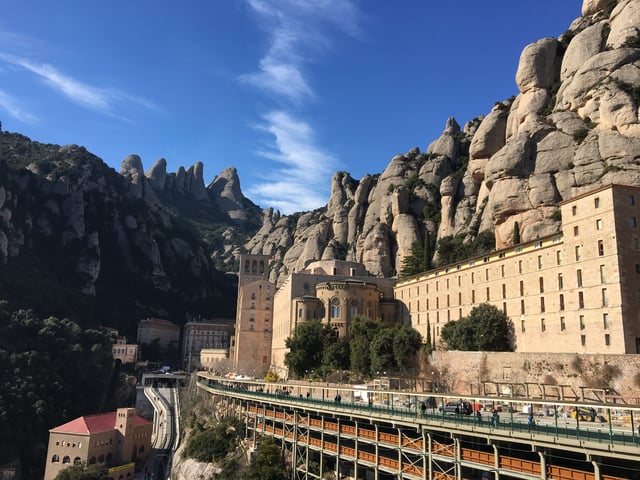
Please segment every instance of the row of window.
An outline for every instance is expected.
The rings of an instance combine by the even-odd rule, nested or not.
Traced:
[[[602,324],[604,330],[608,330],[610,325],[608,313],[602,313]],[[579,330],[585,330],[586,328],[585,315],[579,315],[578,320]],[[559,318],[559,331],[564,332],[567,327],[564,315]],[[540,332],[547,332],[547,323],[545,318],[540,318]],[[526,322],[523,318],[521,321],[521,332],[526,334]]]

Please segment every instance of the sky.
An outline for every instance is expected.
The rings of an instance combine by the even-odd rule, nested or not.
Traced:
[[[122,160],[132,153],[140,156],[146,171],[160,158],[166,158],[168,173],[203,161],[205,186],[227,167],[236,167],[244,195],[263,208],[273,207],[285,214],[325,207],[330,195],[331,177],[337,171],[346,171],[355,179],[382,172],[394,156],[418,146],[422,152],[441,134],[450,116],[461,125],[490,111],[495,103],[518,93],[515,75],[522,48],[539,39],[560,36],[581,13],[581,0],[463,0],[443,2],[416,0],[134,0],[87,1],[83,0],[24,0],[3,2],[0,18],[0,119],[4,131],[18,132],[42,143],[82,145],[119,172]]]

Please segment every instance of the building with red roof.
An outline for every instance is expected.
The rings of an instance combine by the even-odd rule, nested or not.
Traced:
[[[109,476],[114,480],[133,479],[136,462],[144,462],[151,451],[152,422],[137,415],[135,408],[121,408],[114,412],[80,417],[50,430],[50,434],[44,480],[53,480],[62,469],[74,464],[101,464],[109,469]]]

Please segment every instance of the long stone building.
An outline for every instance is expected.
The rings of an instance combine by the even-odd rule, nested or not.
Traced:
[[[640,353],[640,234],[638,223],[640,216],[640,188],[620,185],[609,185],[579,195],[558,205],[562,220],[562,231],[556,235],[493,252],[484,256],[463,261],[397,281],[394,297],[403,305],[401,320],[408,322],[425,336],[427,325],[432,327],[432,338],[439,340],[442,325],[468,315],[473,307],[481,303],[489,303],[504,311],[514,324],[514,344],[516,352],[562,352],[610,354]]]
[[[242,256],[241,261],[235,353],[237,367],[247,362],[262,373],[270,368],[285,376],[284,357],[287,351],[285,342],[300,322],[317,318],[333,326],[340,335],[347,335],[350,319],[359,314],[386,321],[413,325],[426,339],[429,324],[432,338],[439,344],[442,325],[469,315],[472,307],[488,302],[504,312],[514,324],[514,346],[516,352],[544,353],[617,354],[640,353],[640,234],[638,223],[640,216],[640,187],[608,185],[580,194],[557,205],[562,227],[557,234],[496,251],[402,279],[370,277],[362,264],[332,260],[311,263],[304,271],[292,273],[277,291],[259,266],[262,261],[267,268],[268,256]],[[247,337],[252,331],[254,340],[248,341]]]

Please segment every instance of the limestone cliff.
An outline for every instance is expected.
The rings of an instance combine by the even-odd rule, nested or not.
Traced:
[[[497,103],[489,112],[470,121],[462,129],[454,119],[449,119],[441,136],[430,143],[424,154],[417,148],[393,158],[381,175],[368,175],[358,181],[343,172],[334,175],[328,205],[318,211],[274,219],[272,211],[265,215],[262,230],[245,245],[250,252],[268,254],[274,257],[272,280],[281,280],[287,273],[304,268],[311,261],[322,258],[338,258],[363,262],[373,275],[396,275],[413,242],[459,234],[470,240],[486,229],[494,231],[497,249],[513,244],[514,222],[518,222],[521,240],[526,241],[558,232],[559,224],[556,202],[607,183],[640,184],[640,32],[640,0],[584,0],[581,14],[559,38],[544,38],[525,47],[514,69],[518,95]]]

